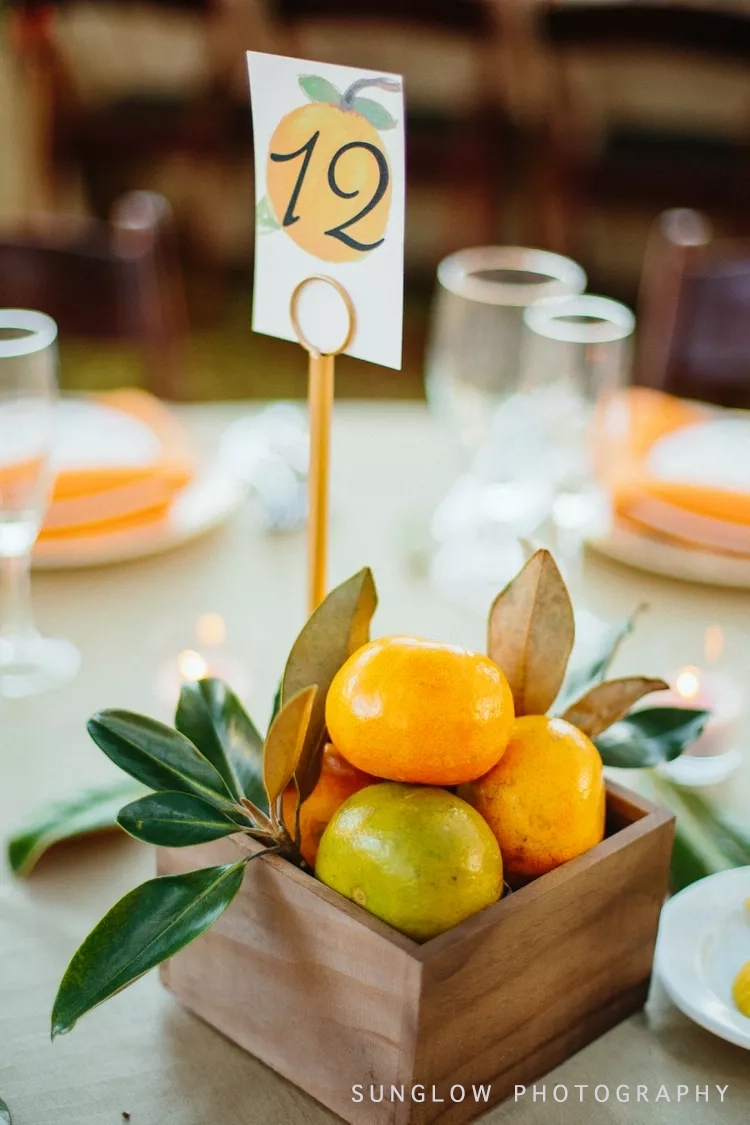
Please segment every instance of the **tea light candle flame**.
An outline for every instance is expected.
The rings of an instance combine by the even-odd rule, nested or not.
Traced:
[[[193,650],[184,650],[179,654],[177,662],[180,676],[183,681],[194,682],[205,678],[209,672],[209,667],[205,659],[197,652]]]
[[[699,669],[694,666],[686,666],[677,675],[675,681],[675,689],[679,696],[686,701],[691,701],[697,698],[701,690],[701,681]]]

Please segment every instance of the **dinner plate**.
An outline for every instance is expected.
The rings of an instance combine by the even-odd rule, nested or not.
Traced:
[[[750,557],[722,554],[694,547],[683,547],[676,543],[649,536],[642,535],[616,524],[606,537],[591,540],[589,545],[604,555],[642,570],[666,576],[699,583],[745,589],[750,589]]]
[[[655,957],[655,968],[669,996],[680,1010],[699,1025],[732,1043],[750,1049],[750,1018],[743,1016],[733,1003],[731,993],[733,981],[741,968],[750,958],[750,911],[746,902],[750,897],[750,866],[720,872],[694,883],[668,901],[662,910]]]
[[[208,532],[223,523],[236,510],[246,493],[246,486],[222,464],[216,463],[208,467],[176,497],[165,519],[154,524],[68,539],[38,541],[33,554],[33,566],[38,569],[80,568],[112,564],[153,555],[173,549]]]

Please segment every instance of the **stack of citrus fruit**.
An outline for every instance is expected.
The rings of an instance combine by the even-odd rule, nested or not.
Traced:
[[[490,658],[466,649],[407,636],[390,636],[367,643],[352,654],[333,679],[326,700],[326,725],[332,744],[326,751],[320,781],[300,810],[301,848],[320,880],[415,940],[427,940],[499,899],[506,881],[513,887],[546,872],[597,844],[604,836],[605,795],[601,757],[589,738],[566,720],[539,715],[514,716],[513,696],[505,675]]]

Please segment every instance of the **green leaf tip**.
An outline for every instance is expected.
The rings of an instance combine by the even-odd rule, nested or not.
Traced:
[[[0,1125],[12,1125],[12,1119],[9,1107],[5,1101],[0,1097]]]
[[[669,707],[652,707],[631,712],[593,740],[606,766],[631,769],[651,767],[676,758],[701,735],[710,717],[711,711]]]
[[[157,965],[171,957],[211,927],[231,903],[240,888],[247,860],[243,858],[233,864],[211,867],[178,875],[157,877],[136,888],[119,901],[94,928],[76,952],[64,974],[53,1007],[51,1022],[52,1039],[71,1030],[82,1016],[131,984]]]
[[[355,97],[351,103],[351,108],[365,117],[368,122],[380,131],[392,129],[397,126],[397,121],[387,109],[378,102],[372,99],[361,97]]]
[[[200,798],[187,793],[173,792],[160,792],[148,795],[122,808],[118,816],[118,823],[130,835],[144,842],[163,847],[185,847],[213,841],[239,832],[239,825],[227,815]]]
[[[311,75],[303,75],[298,78],[300,87],[305,95],[311,102],[326,103],[337,105],[341,103],[342,96],[340,91],[329,81],[319,76]]]

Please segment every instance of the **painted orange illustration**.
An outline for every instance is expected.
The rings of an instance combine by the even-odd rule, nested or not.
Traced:
[[[386,108],[373,99],[361,96],[361,90],[372,87],[398,93],[400,83],[385,77],[357,80],[342,94],[328,81],[317,76],[301,76],[298,82],[311,102],[282,117],[270,141],[266,172],[267,196],[258,204],[258,224],[265,231],[281,228],[300,247],[317,258],[331,262],[358,261],[383,243],[390,212],[392,191],[391,167],[379,133],[398,124]]]

